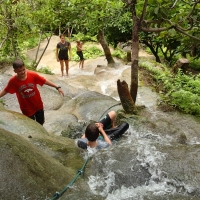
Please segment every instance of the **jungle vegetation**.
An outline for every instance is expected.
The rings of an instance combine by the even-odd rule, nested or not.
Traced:
[[[200,24],[200,17],[199,13],[200,9],[200,0],[175,0],[171,1],[161,0],[147,0],[143,1],[129,0],[30,0],[0,0],[0,15],[1,21],[0,26],[1,30],[0,35],[0,64],[12,62],[17,56],[26,60],[25,53],[28,49],[39,45],[44,38],[47,39],[47,47],[52,35],[66,34],[70,41],[78,38],[85,41],[96,41],[100,43],[104,54],[110,66],[116,64],[110,50],[111,44],[114,48],[118,48],[119,44],[131,44],[132,48],[131,52],[132,56],[131,65],[131,78],[130,89],[125,85],[130,95],[124,99],[130,98],[129,104],[135,104],[137,95],[138,84],[139,56],[139,48],[143,47],[155,56],[156,62],[165,67],[158,73],[154,67],[145,65],[145,69],[151,72],[156,84],[163,87],[159,87],[163,97],[163,101],[187,113],[200,116],[200,79],[199,75],[200,67]],[[189,67],[193,73],[189,73],[185,74],[180,71],[175,74],[171,70],[173,66],[179,58],[186,58],[190,61]],[[41,58],[36,54],[32,66],[35,70]],[[119,93],[119,97],[123,97],[124,93]]]

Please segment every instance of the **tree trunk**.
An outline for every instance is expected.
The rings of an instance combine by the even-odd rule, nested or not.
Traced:
[[[131,81],[130,94],[134,102],[136,102],[138,87],[138,60],[134,60],[132,61],[131,70]]]
[[[127,62],[131,62],[132,57],[131,52],[132,51],[127,51]]]
[[[40,56],[39,60],[37,62],[35,59],[34,66],[33,65],[34,69],[36,69],[44,54],[49,44],[53,33],[52,32],[49,38],[47,37],[49,36],[46,37],[47,41],[46,47],[44,49],[41,55]],[[39,45],[40,45],[40,44],[39,43]]]
[[[120,80],[117,81],[117,86],[118,92],[122,106],[125,112],[129,114],[135,114],[135,110],[136,111],[134,102],[129,92],[128,85],[125,81],[120,82]]]
[[[11,42],[13,49],[13,51],[15,58],[19,56],[18,50],[16,49],[18,49],[17,36],[17,28],[11,28]]]
[[[139,33],[140,23],[138,19],[136,14],[136,10],[135,5],[137,4],[136,0],[133,0],[130,6],[132,14],[133,27],[132,28],[132,55],[131,74],[131,82],[130,93],[128,90],[128,86],[126,82],[124,80],[121,84],[120,81],[117,82],[118,92],[122,105],[126,113],[133,113],[135,114],[136,109],[135,108],[135,104],[137,96],[138,86],[138,68],[139,48]],[[128,5],[128,0],[127,3]]]
[[[38,61],[37,60],[38,55],[39,51],[42,38],[42,30],[39,35],[40,35],[38,45],[36,54],[34,62]]]
[[[106,40],[104,36],[104,32],[103,30],[99,30],[97,37],[98,42],[100,43],[104,51],[105,56],[107,60],[108,64],[112,64],[115,63],[115,62],[111,54],[110,49]]]
[[[133,22],[132,35],[132,57],[131,74],[131,82],[130,93],[132,98],[134,102],[136,102],[138,86],[138,67],[139,49],[139,35],[138,37],[139,29],[139,20],[138,20],[136,15],[136,11],[135,7],[136,3],[131,6],[133,6],[131,10],[132,10],[132,18]]]
[[[149,47],[151,51],[155,57],[156,58],[156,62],[161,63],[161,60],[158,54],[158,47],[159,46],[155,45],[156,46],[154,50],[154,46],[151,44],[153,43],[149,44],[148,41],[143,41],[144,44]]]

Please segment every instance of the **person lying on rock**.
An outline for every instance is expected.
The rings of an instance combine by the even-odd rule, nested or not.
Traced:
[[[115,127],[116,112],[114,111],[110,111],[104,118],[99,121],[101,122],[93,123],[89,124],[86,128],[85,133],[81,138],[76,141],[77,142],[77,146],[83,149],[87,149],[87,147],[99,149],[102,149],[112,145],[112,140],[113,140],[119,137],[124,133],[126,132],[126,131],[129,127],[128,123],[125,122],[120,125],[117,127]]]
[[[27,70],[22,60],[16,59],[13,63],[14,73],[15,71],[16,75],[12,76],[8,82],[7,86],[0,92],[0,97],[2,97],[8,93],[12,94],[16,93],[20,108],[23,114],[43,125],[45,121],[44,112],[44,108],[40,93],[37,87],[38,83],[41,87],[45,84],[52,87],[56,88],[60,94],[64,96],[64,93],[60,86],[55,85],[55,84],[34,72],[34,71]]]

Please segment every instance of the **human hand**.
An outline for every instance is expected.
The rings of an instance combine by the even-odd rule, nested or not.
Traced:
[[[99,130],[101,133],[103,129],[103,124],[101,123],[95,123],[95,124]]]
[[[61,95],[62,94],[63,97],[64,95],[64,93],[62,89],[60,88],[59,87],[58,91]]]

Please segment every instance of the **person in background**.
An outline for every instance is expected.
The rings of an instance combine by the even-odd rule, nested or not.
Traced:
[[[56,57],[58,62],[60,62],[61,70],[61,76],[64,76],[64,64],[65,62],[66,72],[66,76],[70,75],[68,74],[69,68],[69,60],[71,60],[71,46],[70,42],[65,41],[65,35],[61,34],[60,36],[60,40],[62,40],[57,44],[56,51]],[[68,54],[69,51],[69,56]]]
[[[19,104],[21,110],[23,114],[43,125],[45,121],[44,112],[44,108],[40,93],[37,87],[38,83],[41,87],[45,84],[49,86],[53,87],[58,90],[59,93],[64,96],[64,92],[62,91],[61,87],[56,85],[50,81],[39,75],[35,72],[33,71],[27,70],[22,60],[16,59],[13,63],[14,73],[15,71],[16,75],[12,76],[5,87],[0,93],[0,97],[2,97],[8,93],[13,94],[15,93],[17,97]]]
[[[76,141],[77,142],[77,146],[84,149],[87,149],[88,145],[91,148],[102,149],[112,145],[112,141],[111,140],[105,132],[104,130],[111,128],[115,128],[116,111],[110,111],[106,116],[97,123],[92,123],[87,126],[85,132],[81,138]],[[102,139],[103,136],[103,141]]]
[[[77,52],[76,52],[80,59],[79,65],[79,69],[81,66],[81,69],[84,69],[84,62],[83,51],[82,46],[83,48],[83,43],[82,42],[78,40],[79,41],[75,41],[77,42],[76,49],[77,47]]]

